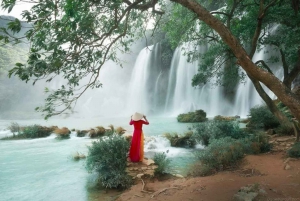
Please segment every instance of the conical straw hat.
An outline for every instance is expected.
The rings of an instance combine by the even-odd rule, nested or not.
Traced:
[[[142,119],[144,115],[140,113],[136,113],[138,112],[134,113],[133,117],[132,115],[132,120],[137,121]]]

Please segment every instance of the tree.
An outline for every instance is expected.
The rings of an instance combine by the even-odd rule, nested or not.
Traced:
[[[261,68],[251,61],[252,56],[247,52],[240,42],[226,26],[220,20],[215,17],[202,6],[195,1],[191,0],[184,1],[182,0],[173,0],[182,5],[190,10],[198,16],[196,17],[204,22],[215,31],[219,34],[222,39],[229,47],[235,56],[237,60],[237,64],[241,66],[245,70],[247,74],[251,79],[262,83],[268,87],[291,111],[291,112],[298,120],[300,117],[300,107],[299,101],[289,88],[275,76],[267,70]],[[273,1],[270,3],[280,3],[280,1]],[[299,66],[296,67],[299,68]]]
[[[222,21],[226,26],[239,41],[242,46],[246,49],[251,59],[258,50],[263,46],[278,52],[278,55],[274,54],[263,60],[258,60],[255,64],[273,74],[276,69],[268,66],[280,61],[282,64],[282,70],[284,73],[284,79],[283,83],[289,88],[291,88],[291,83],[299,73],[299,69],[295,63],[299,62],[295,49],[297,50],[300,38],[294,36],[298,33],[299,20],[291,10],[290,2],[268,1],[261,1],[257,3],[254,1],[235,0],[224,2],[220,1],[218,6],[215,5],[211,6],[212,3],[207,1],[200,1],[209,9],[215,9],[209,12]],[[187,8],[178,5],[174,5],[172,15],[165,24],[165,30],[169,35],[171,43],[177,46],[179,41],[191,43],[195,46],[195,50],[200,45],[209,43],[209,50],[202,54],[197,51],[186,52],[192,60],[202,59],[199,68],[199,73],[194,77],[193,82],[194,86],[209,82],[212,77],[217,79],[216,84],[224,85],[226,90],[226,95],[229,91],[234,92],[236,84],[239,80],[243,81],[244,77],[244,73],[238,70],[235,57],[231,50],[211,28],[204,23],[198,20],[194,13],[188,12]],[[257,91],[274,115],[283,123],[288,121],[287,117],[281,113],[258,81],[250,77]],[[183,27],[184,33],[179,33],[171,30],[179,26]],[[282,33],[286,33],[284,38]]]
[[[109,59],[119,63],[115,50],[120,49],[124,51],[128,51],[128,46],[137,33],[141,34],[146,28],[146,22],[150,19],[155,17],[158,23],[164,13],[155,9],[156,4],[163,8],[164,1],[154,0],[137,0],[133,1],[125,0],[115,0],[111,1],[101,0],[70,0],[54,1],[46,0],[38,2],[30,1],[35,3],[31,10],[23,12],[23,18],[34,26],[26,34],[27,39],[31,42],[31,48],[29,58],[26,64],[17,63],[15,68],[10,71],[10,75],[17,75],[24,81],[45,79],[51,82],[57,75],[61,75],[68,81],[60,89],[51,93],[46,100],[45,107],[38,109],[46,113],[46,118],[64,112],[75,104],[77,99],[89,88],[100,87],[101,83],[97,80],[103,63]],[[253,53],[256,49],[261,26],[259,19],[256,26],[257,38],[253,38],[252,50],[248,53],[241,40],[235,36],[235,32],[230,30],[229,24],[222,21],[216,13],[211,13],[205,9],[203,5],[195,0],[170,0],[174,3],[187,8],[188,14],[203,22],[218,35],[224,43],[224,48],[233,55],[237,63],[258,86],[262,83],[270,89],[291,111],[296,118],[300,120],[300,105],[299,101],[287,86],[269,71],[252,62]],[[280,0],[261,0],[259,3],[261,12],[259,16],[263,21],[265,13],[269,12],[269,5],[276,5],[285,4]],[[6,9],[12,9],[17,0],[2,0],[2,7]],[[18,19],[10,24],[10,30],[17,32],[21,26]],[[9,42],[14,38],[5,34],[0,39]],[[258,1],[245,1],[253,4]],[[232,0],[234,4],[242,1]],[[88,81],[83,81],[85,77],[89,77]],[[77,89],[81,84],[83,87]]]

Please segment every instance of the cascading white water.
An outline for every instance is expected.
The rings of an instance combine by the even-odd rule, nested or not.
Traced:
[[[141,50],[137,59],[133,70],[129,87],[129,94],[127,104],[127,108],[130,108],[130,113],[134,113],[134,111],[139,111],[143,113],[148,113],[149,111],[149,107],[151,103],[148,103],[147,95],[148,97],[148,95],[146,87],[147,87],[147,82],[149,74],[150,60],[151,52],[153,48],[153,46],[149,46]]]
[[[245,82],[238,84],[235,95],[234,100],[230,101],[226,99],[223,93],[223,87],[206,84],[201,87],[191,87],[191,81],[193,77],[197,72],[198,66],[198,62],[188,63],[187,58],[178,47],[175,51],[171,64],[169,78],[165,109],[165,113],[175,116],[181,113],[202,109],[206,112],[208,117],[212,117],[219,115],[233,116],[237,115],[245,118],[249,113],[250,109],[256,105],[263,104],[262,100],[258,94],[249,78],[247,77]],[[262,51],[257,53],[256,53],[253,59],[255,61],[263,59],[267,55]],[[267,93],[274,99],[274,94],[264,86],[263,86]],[[201,49],[198,51],[206,51]]]
[[[166,94],[166,85],[165,83],[167,79],[166,75],[167,75],[166,71],[162,69],[161,60],[161,48],[159,43],[149,47],[144,48],[140,53],[137,58],[136,62],[132,71],[129,88],[129,95],[127,101],[127,108],[130,114],[137,111],[147,114],[160,114],[165,104]]]
[[[179,46],[175,52],[171,63],[171,67],[169,77],[169,83],[167,95],[167,99],[165,108],[165,112],[172,115],[178,115],[178,114],[196,110],[198,109],[202,109],[207,112],[208,116],[214,116],[220,114],[227,115],[230,113],[227,111],[229,103],[222,96],[222,87],[217,87],[207,84],[201,87],[192,87],[191,83],[193,76],[197,73],[198,69],[198,62],[189,63],[187,60],[187,56],[185,56]],[[202,47],[199,51],[205,51],[206,47]]]
[[[101,80],[105,84],[104,87],[95,92],[90,93],[81,105],[83,110],[87,113],[94,113],[90,115],[95,117],[95,112],[102,116],[127,116],[137,111],[150,115],[161,115],[176,116],[179,114],[201,109],[205,111],[208,117],[213,117],[217,115],[233,116],[237,115],[242,117],[246,117],[253,106],[264,103],[256,91],[251,81],[247,77],[245,82],[237,85],[235,94],[231,100],[228,100],[224,94],[224,88],[220,86],[216,86],[208,83],[200,87],[191,87],[192,77],[198,72],[198,65],[201,60],[193,62],[187,62],[187,57],[179,46],[175,51],[171,63],[170,69],[163,68],[161,62],[161,47],[159,43],[145,48],[140,51],[135,61],[134,67],[127,66],[126,74],[132,74],[124,77],[124,71],[115,65],[111,64],[106,65],[100,76],[102,76]],[[254,56],[254,61],[262,59],[267,55],[261,51]],[[201,47],[198,51],[205,52],[207,47]],[[266,90],[273,99],[274,95],[267,89]],[[190,48],[186,44],[185,49]],[[97,108],[92,110],[88,108]]]

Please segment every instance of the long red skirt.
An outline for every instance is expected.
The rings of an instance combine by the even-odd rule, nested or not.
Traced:
[[[132,162],[136,162],[143,161],[144,157],[144,136],[142,131],[140,130],[135,130],[133,134],[132,141],[131,140],[131,145],[129,153],[129,157]]]

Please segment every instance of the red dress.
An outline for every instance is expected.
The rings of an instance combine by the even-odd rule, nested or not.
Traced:
[[[143,160],[144,156],[144,140],[142,126],[144,124],[148,125],[150,123],[143,120],[133,121],[132,119],[129,124],[132,125],[134,125],[134,130],[129,153],[129,157],[132,162],[138,162]]]

